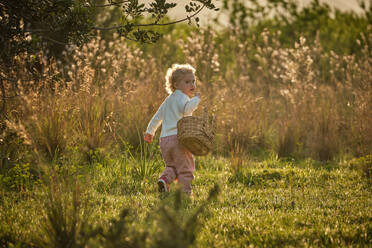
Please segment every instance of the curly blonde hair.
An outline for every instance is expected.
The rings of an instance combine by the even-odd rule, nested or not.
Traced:
[[[192,73],[195,74],[195,68],[194,68],[189,64],[173,64],[171,68],[168,69],[165,78],[166,82],[165,84],[167,93],[170,94],[172,94],[176,89],[175,85],[182,77],[183,76],[188,73]]]

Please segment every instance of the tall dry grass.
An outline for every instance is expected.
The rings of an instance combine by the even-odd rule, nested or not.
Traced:
[[[249,151],[254,146],[275,150],[281,156],[311,156],[321,160],[328,160],[333,158],[337,155],[351,154],[357,156],[369,153],[371,149],[372,130],[368,124],[371,120],[371,49],[367,46],[363,47],[363,56],[358,58],[354,55],[342,56],[338,55],[333,52],[328,53],[323,51],[318,41],[309,45],[303,37],[290,48],[283,48],[275,35],[269,36],[268,32],[263,32],[260,39],[264,41],[261,46],[253,48],[254,44],[242,43],[236,47],[235,60],[231,67],[234,71],[226,70],[227,75],[233,74],[234,84],[223,87],[218,114],[221,121],[220,130],[227,141],[232,138],[235,142],[224,142],[231,148],[233,144],[237,142]],[[252,49],[256,52],[252,61],[248,61]]]
[[[164,80],[165,69],[170,65],[175,57],[182,57],[197,69],[198,86],[202,94],[202,105],[207,106],[217,116],[218,128],[216,154],[235,154],[238,146],[240,154],[265,150],[275,151],[279,156],[309,156],[322,160],[328,160],[340,155],[359,156],[371,152],[372,117],[371,48],[365,45],[362,56],[344,55],[323,51],[319,42],[310,43],[301,37],[290,47],[283,47],[276,34],[263,33],[249,40],[243,40],[235,29],[222,35],[211,29],[190,32],[188,39],[172,40],[171,34],[158,44],[157,52],[152,54],[127,43],[117,37],[113,37],[113,41],[107,42],[98,36],[82,47],[67,47],[65,54],[65,62],[52,61],[42,67],[52,76],[46,84],[54,87],[42,87],[20,91],[20,96],[13,101],[12,109],[7,127],[17,131],[39,156],[49,161],[62,157],[74,149],[82,153],[89,162],[92,151],[98,151],[102,154],[123,152],[129,143],[135,147],[141,144],[139,140],[149,120],[165,97]],[[169,54],[168,63],[161,51],[167,52],[170,45],[179,44],[181,54]],[[367,41],[362,44],[372,44],[371,34]]]

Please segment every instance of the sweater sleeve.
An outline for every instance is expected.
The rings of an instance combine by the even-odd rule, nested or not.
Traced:
[[[154,135],[157,129],[161,124],[163,120],[164,116],[164,109],[165,101],[164,101],[159,108],[150,121],[147,127],[146,133],[148,133],[152,135]]]
[[[184,100],[182,106],[181,104],[182,109],[181,112],[184,116],[188,116],[192,115],[193,112],[197,109],[198,105],[200,102],[200,98],[195,96],[189,100]]]

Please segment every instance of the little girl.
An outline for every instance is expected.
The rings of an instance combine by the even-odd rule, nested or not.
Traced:
[[[195,70],[191,65],[187,64],[180,65],[175,64],[167,70],[166,78],[166,89],[169,95],[160,106],[148,125],[144,139],[146,142],[151,143],[153,139],[156,129],[162,124],[160,139],[160,147],[162,156],[165,163],[165,168],[158,181],[159,192],[169,192],[169,186],[176,178],[181,185],[183,192],[190,194],[192,193],[191,182],[194,179],[193,172],[195,168],[195,163],[193,155],[185,148],[178,143],[177,134],[177,122],[184,116],[190,116],[197,107],[200,101],[200,93],[196,93],[193,98],[196,87],[195,76]]]

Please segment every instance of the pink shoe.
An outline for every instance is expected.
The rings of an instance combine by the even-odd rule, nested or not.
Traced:
[[[159,179],[158,182],[158,191],[161,192],[169,192],[169,186],[164,179]]]

